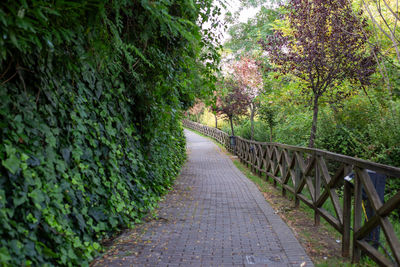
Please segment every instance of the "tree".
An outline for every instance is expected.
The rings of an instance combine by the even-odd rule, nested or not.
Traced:
[[[272,22],[279,18],[279,9],[278,9],[267,6],[265,6],[265,3],[257,3],[256,5],[248,6],[243,6],[243,8],[260,8],[256,15],[252,18],[250,18],[245,22],[240,22],[232,19],[233,24],[228,28],[228,32],[231,37],[224,43],[224,47],[232,52],[233,56],[238,59],[245,55],[252,55],[260,53],[260,47],[257,43],[261,36],[272,34]]]
[[[376,0],[372,1],[366,0],[362,0],[363,7],[367,12],[373,24],[384,36],[392,44],[392,48],[395,52],[397,60],[400,64],[400,49],[399,45],[400,41],[400,32],[398,28],[398,23],[400,22],[399,5],[399,1],[383,0]]]
[[[319,98],[328,91],[334,92],[340,83],[347,79],[355,83],[368,84],[370,75],[374,73],[376,66],[376,62],[373,56],[368,54],[366,50],[367,24],[366,20],[352,13],[351,6],[347,0],[316,1],[300,0],[289,0],[287,6],[288,12],[286,22],[290,29],[277,28],[273,36],[269,36],[265,41],[260,41],[264,51],[266,51],[271,62],[275,64],[277,71],[283,74],[292,74],[305,82],[303,93],[310,94],[311,104],[313,108],[313,118],[309,143],[309,147],[314,147],[314,141],[316,136]],[[331,94],[341,96],[340,91]]]
[[[217,106],[217,113],[229,119],[232,133],[234,136],[233,119],[236,116],[243,115],[247,113],[247,108],[250,102],[249,96],[244,92],[238,82],[233,79],[234,78],[228,77],[222,84],[224,88],[228,92],[223,96],[218,96],[219,100],[220,106]]]
[[[250,120],[251,126],[251,140],[255,139],[254,138],[254,119],[256,112],[258,104],[257,98],[263,86],[263,79],[257,63],[253,58],[247,57],[243,57],[233,65],[234,75],[242,89],[249,97]]]
[[[400,96],[398,75],[399,77],[400,51],[400,29],[398,26],[400,22],[399,4],[399,0],[358,0],[360,7],[367,13],[370,18],[371,25],[373,26],[375,36],[371,41],[372,45],[380,47],[380,58],[375,54],[375,59],[377,60],[380,73],[391,97],[393,93]]]
[[[214,101],[210,106],[209,108],[210,110],[213,114],[215,118],[215,128],[219,129],[218,128],[218,120],[219,110],[222,104],[221,102],[221,98],[217,95],[217,91],[214,91]]]
[[[205,104],[199,100],[197,100],[195,105],[189,109],[189,111],[190,115],[194,115],[196,119],[197,122],[201,121],[200,120],[200,116],[203,112],[205,107]]]
[[[277,124],[276,117],[276,110],[271,104],[273,103],[268,103],[268,105],[261,105],[259,108],[259,115],[261,120],[267,123],[268,126],[270,130],[270,142],[273,142],[273,129],[276,125]]]

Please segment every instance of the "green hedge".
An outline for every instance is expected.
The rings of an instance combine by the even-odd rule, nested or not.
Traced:
[[[75,1],[12,1],[0,2],[0,137],[0,266],[41,266],[54,265],[87,266],[100,250],[99,240],[135,223],[151,208],[172,183],[185,159],[185,143],[180,119],[181,110],[192,104],[195,95],[207,93],[194,91],[202,81],[199,77],[208,71],[196,59],[207,42],[196,25],[200,14],[205,21],[211,5],[207,0],[200,6],[188,1],[103,1],[97,0]]]

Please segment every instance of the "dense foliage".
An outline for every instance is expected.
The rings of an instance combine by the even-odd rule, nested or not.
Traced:
[[[13,1],[0,2],[0,130],[0,266],[27,266],[66,265],[87,266],[100,248],[99,241],[119,229],[130,226],[150,209],[171,184],[185,158],[184,141],[180,120],[180,111],[193,104],[195,95],[207,94],[211,89],[201,77],[211,78],[217,56],[214,49],[215,39],[210,31],[204,36],[200,25],[208,21],[212,13],[219,13],[218,9],[212,9],[210,1],[133,1],[127,0],[105,1],[96,0],[74,1],[55,0]],[[207,60],[207,64],[199,63],[196,58]]]
[[[259,107],[254,123],[254,139],[258,141],[270,141],[301,146],[309,145],[313,118],[312,101],[313,92],[309,86],[311,77],[321,84],[325,81],[333,80],[318,99],[318,126],[316,130],[315,147],[338,153],[394,166],[400,167],[400,114],[399,83],[400,67],[398,57],[398,37],[400,33],[398,12],[399,8],[395,1],[356,0],[352,1],[283,1],[286,5],[270,5],[269,1],[261,0],[240,0],[244,8],[251,6],[259,7],[257,14],[246,22],[234,21],[238,16],[229,17],[232,24],[229,30],[231,37],[224,45],[228,67],[233,63],[229,59],[251,56],[255,58],[261,67],[263,76],[263,87],[258,97]],[[252,139],[251,121],[248,115],[236,117],[233,130],[227,121],[219,120],[218,127],[228,133],[232,132],[247,139]],[[386,181],[386,198],[400,191],[400,183],[398,177],[391,177]],[[205,108],[199,122],[214,126],[214,116]],[[257,43],[262,38],[270,50],[275,49],[276,54],[264,51]],[[286,42],[287,47],[275,46],[282,40]],[[274,55],[276,63],[280,60],[282,64],[271,65]],[[276,72],[277,68],[281,67],[281,72]],[[278,36],[274,35],[274,29]]]
[[[367,44],[366,19],[361,19],[354,13],[348,0],[314,1],[302,1],[292,0],[287,3],[288,12],[286,20],[289,27],[285,30],[277,29],[273,35],[267,36],[266,41],[260,41],[270,61],[275,64],[276,71],[285,74],[290,73],[303,81],[304,94],[309,94],[313,108],[313,121],[311,130],[309,146],[313,148],[316,134],[319,103],[321,96],[328,93],[335,99],[341,100],[346,96],[339,86],[345,80],[360,82],[363,85],[369,84],[369,77],[374,73],[376,63],[373,55],[368,55]]]
[[[399,141],[400,135],[398,128],[400,124],[399,99],[396,95],[399,86],[397,77],[400,73],[395,44],[400,30],[396,25],[399,17],[394,13],[398,8],[393,1],[349,1],[282,1],[286,5],[271,5],[269,1],[259,0],[241,0],[242,8],[250,7],[259,7],[259,11],[246,22],[235,21],[237,15],[229,17],[228,21],[234,24],[228,29],[231,36],[224,45],[228,61],[227,66],[232,65],[232,58],[255,57],[263,73],[263,86],[258,97],[260,113],[255,117],[254,138],[259,141],[271,140],[272,135],[275,141],[294,145],[307,146],[309,142],[313,116],[312,107],[313,92],[310,87],[312,77],[316,83],[322,84],[322,95],[318,97],[319,127],[316,132],[315,147],[400,167]],[[234,131],[246,138],[251,139],[251,127],[248,116],[242,116],[236,120]],[[212,118],[205,109],[200,122],[213,126]],[[222,121],[219,125],[227,131],[231,131],[230,126]],[[374,30],[388,30],[394,34],[391,40],[384,32]],[[260,53],[263,47],[256,43],[262,39],[261,43],[268,52]],[[280,64],[271,65],[274,58]]]
[[[256,8],[261,6],[256,16],[250,18],[244,22],[239,22],[235,20],[239,14],[228,12],[226,16],[228,22],[232,23],[228,30],[230,37],[224,44],[224,49],[231,52],[236,59],[240,59],[243,55],[249,55],[253,56],[261,53],[261,47],[257,44],[261,36],[266,36],[273,33],[273,26],[272,22],[279,18],[280,14],[279,10],[269,7],[278,4],[276,3],[281,1],[267,0],[269,1],[261,0],[252,1],[241,0],[242,7],[235,13],[239,13],[244,8]]]
[[[234,118],[247,113],[247,109],[251,102],[249,95],[244,91],[239,81],[235,80],[234,77],[230,77],[220,82],[219,87],[224,88],[226,91],[224,95],[218,96],[217,104],[219,104],[214,107],[214,111],[219,115],[229,120],[230,122],[232,135],[236,135],[234,133],[233,122]]]

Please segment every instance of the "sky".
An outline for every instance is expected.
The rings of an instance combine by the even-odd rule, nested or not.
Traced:
[[[247,22],[248,19],[254,17],[260,9],[261,8],[246,8],[241,11],[241,12],[238,19],[239,22]],[[241,3],[237,0],[230,0],[232,1],[227,1],[226,6],[227,4],[227,10],[223,9],[222,13],[220,17],[223,21],[223,19],[227,11],[230,11],[232,14],[239,10],[240,4]],[[224,42],[230,38],[230,35],[226,32],[228,31],[225,31],[221,34],[223,35],[222,42]],[[228,27],[231,25],[227,25]]]

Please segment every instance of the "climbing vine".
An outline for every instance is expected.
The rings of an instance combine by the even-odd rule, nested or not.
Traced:
[[[180,122],[181,110],[191,105],[198,94],[206,94],[213,89],[201,78],[211,75],[217,56],[206,65],[196,60],[203,53],[216,54],[211,35],[202,35],[200,26],[196,24],[200,15],[204,24],[212,11],[211,2],[205,1],[196,4],[190,1],[133,1],[127,0],[105,1],[96,0],[76,1],[25,1],[4,1],[0,3],[0,123],[0,266],[88,265],[101,248],[100,240],[136,223],[156,202],[172,183],[185,159],[185,143]]]

